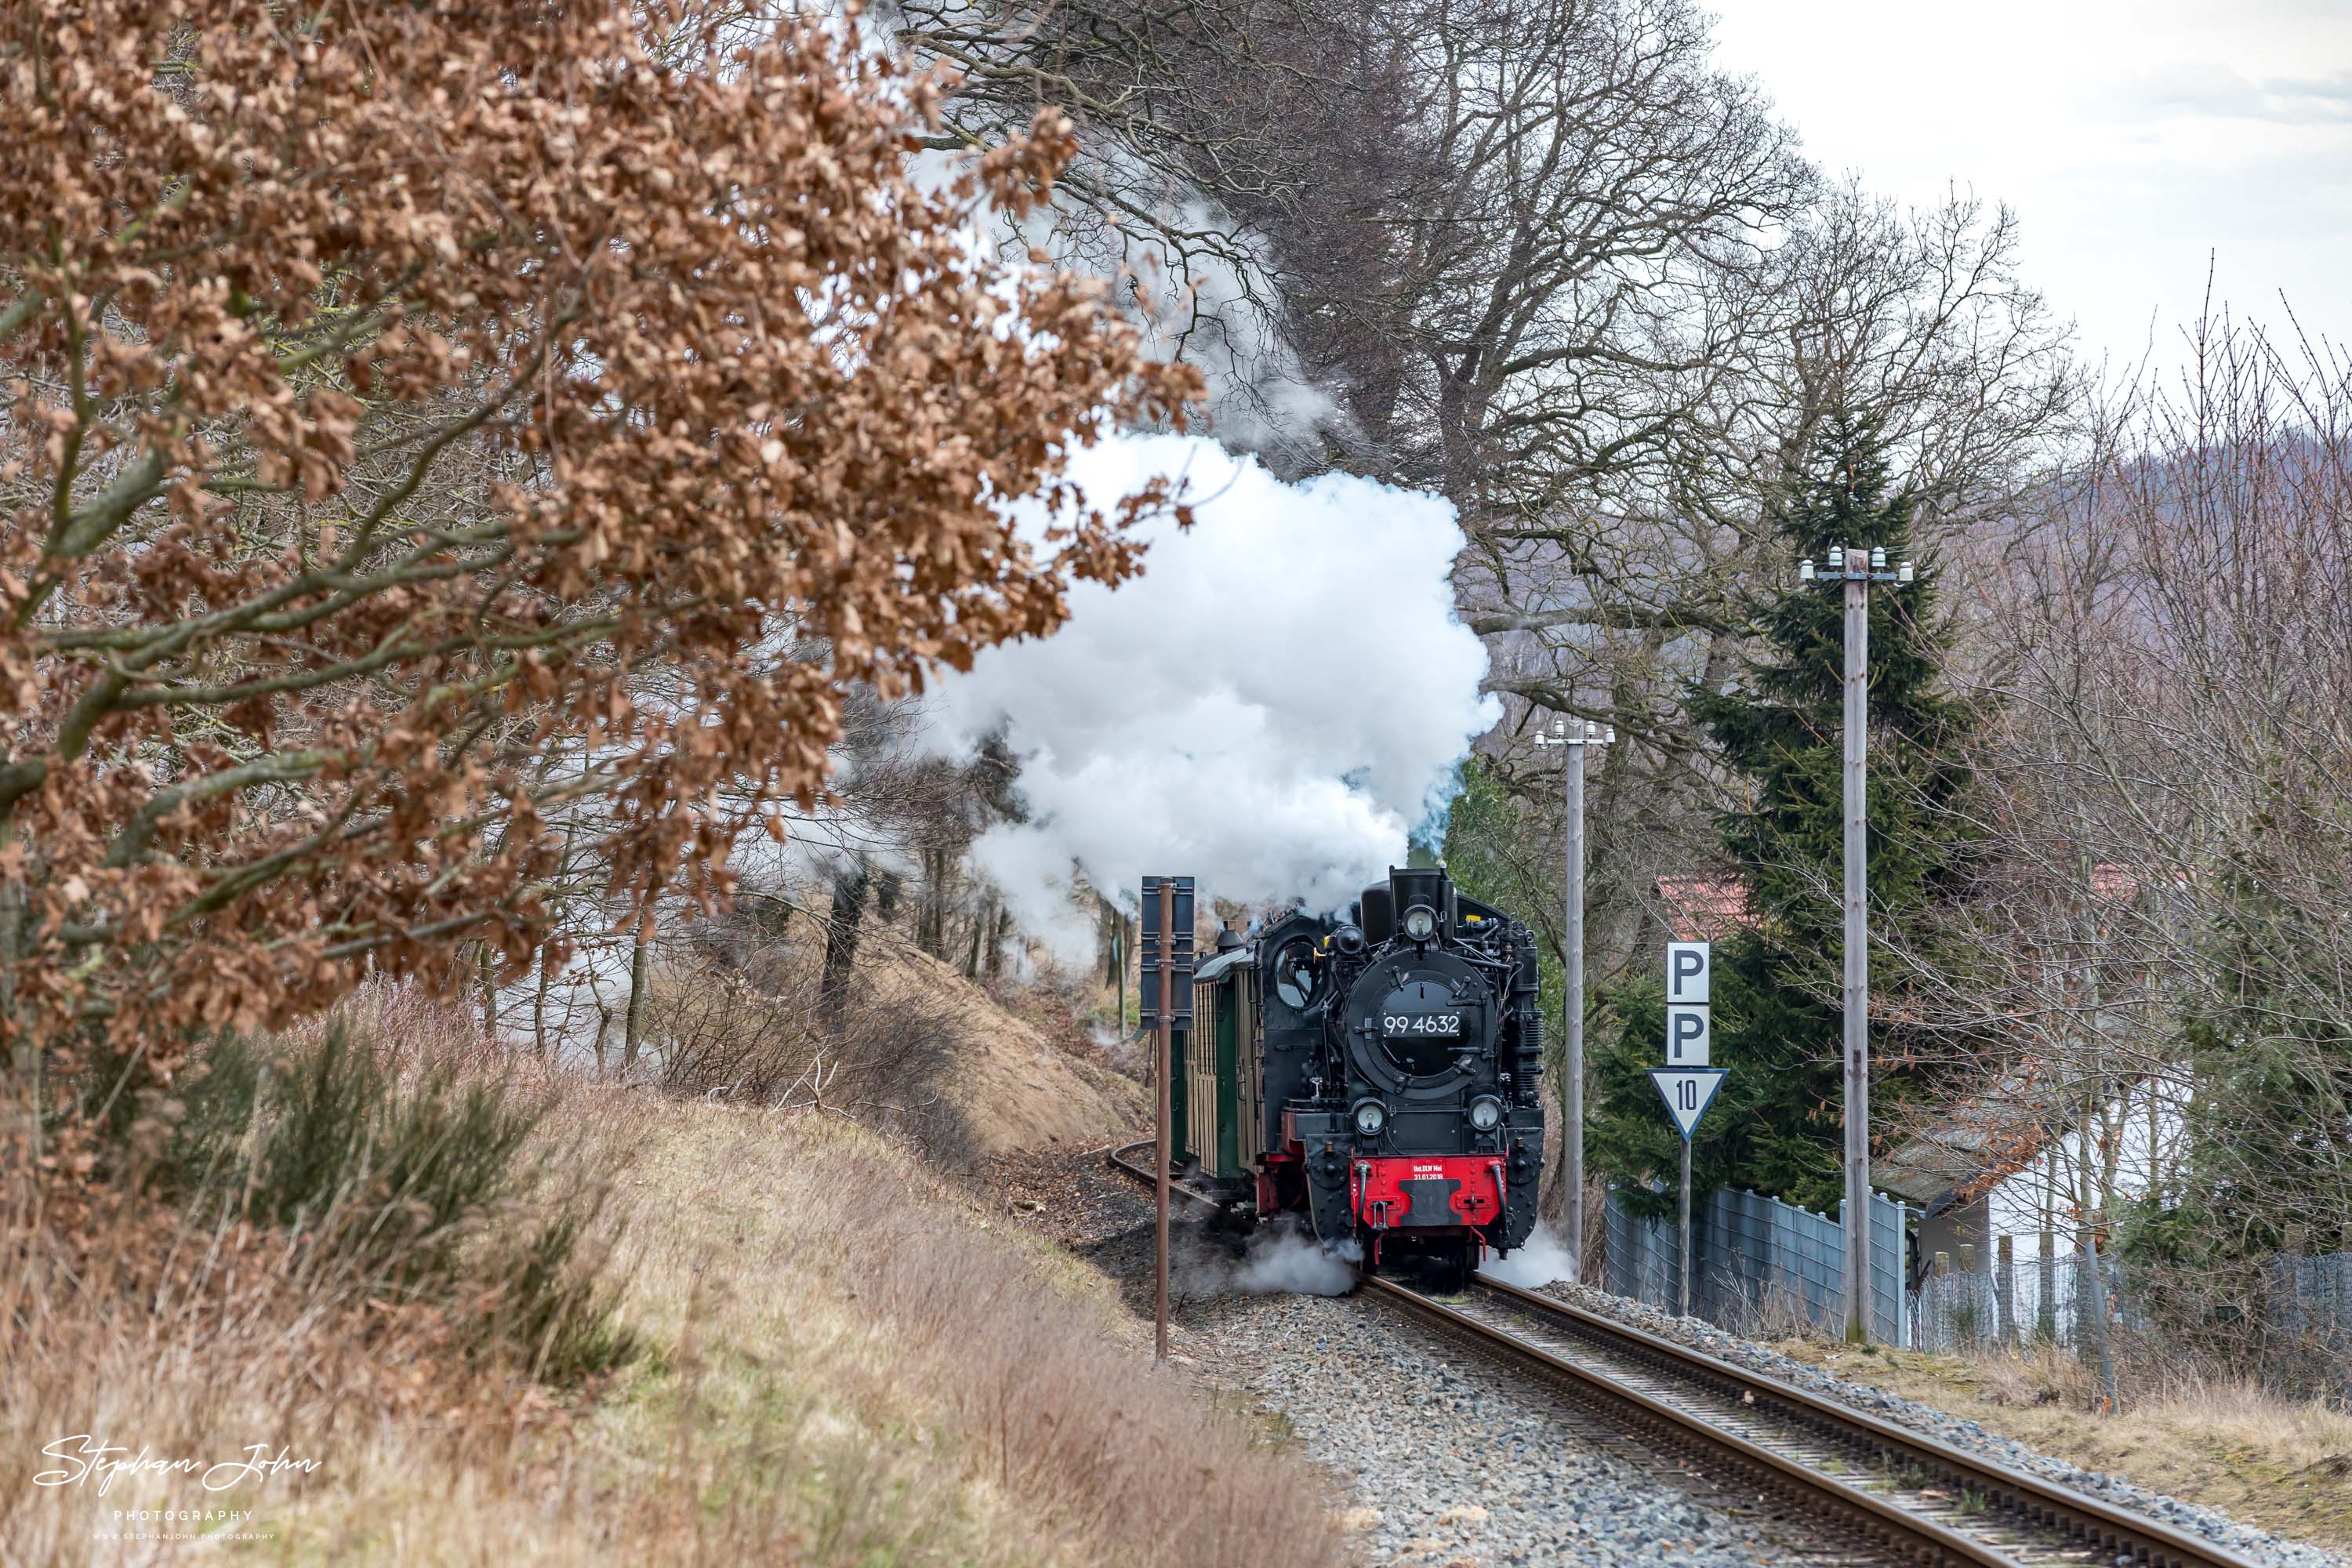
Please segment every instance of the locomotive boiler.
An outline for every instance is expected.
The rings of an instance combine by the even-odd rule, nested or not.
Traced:
[[[1328,1247],[1353,1248],[1374,1268],[1417,1258],[1456,1283],[1488,1252],[1501,1254],[1525,1243],[1533,1226],[1542,1151],[1541,1044],[1534,939],[1523,923],[1460,893],[1443,868],[1391,868],[1386,882],[1367,889],[1343,918],[1293,913],[1250,938],[1228,931],[1195,972],[1193,1027],[1180,1037],[1171,1081],[1171,1137],[1180,1157],[1239,1211],[1300,1217]]]

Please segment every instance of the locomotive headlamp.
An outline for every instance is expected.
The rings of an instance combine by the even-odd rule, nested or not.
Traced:
[[[1474,1129],[1483,1132],[1494,1130],[1501,1121],[1503,1110],[1500,1100],[1492,1096],[1479,1096],[1472,1100],[1468,1109],[1469,1121]]]
[[[1360,1135],[1368,1138],[1377,1136],[1384,1127],[1387,1114],[1385,1107],[1379,1100],[1366,1100],[1357,1104],[1353,1112],[1353,1122]]]
[[[1428,941],[1435,931],[1437,921],[1436,913],[1426,906],[1416,906],[1405,911],[1402,920],[1402,927],[1408,938],[1418,942]]]

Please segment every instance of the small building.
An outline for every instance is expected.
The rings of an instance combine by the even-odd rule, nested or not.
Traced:
[[[1915,1280],[1940,1252],[1948,1255],[1957,1268],[1965,1261],[1979,1272],[1990,1272],[1993,1264],[1992,1192],[2002,1180],[2027,1166],[2067,1127],[2068,1098],[2021,1072],[2012,1072],[1983,1090],[1940,1109],[1935,1123],[1905,1138],[1872,1162],[1873,1187],[1896,1196],[1919,1212],[1910,1267]]]
[[[1995,1241],[1993,1198],[1997,1189],[2076,1127],[2084,1097],[2081,1086],[2065,1086],[2021,1069],[1960,1100],[1938,1108],[1934,1124],[1911,1132],[1873,1160],[1872,1187],[1920,1215],[1909,1238],[1906,1268],[1915,1285],[1939,1252],[1948,1255],[1957,1268],[1964,1258],[1979,1273],[1992,1269]],[[1649,916],[1656,941],[1712,941],[1726,940],[1753,919],[1746,882],[1734,873],[1715,872],[1659,877]],[[2104,899],[2129,898],[2137,889],[2128,877],[2110,867],[2095,868],[2095,896]]]

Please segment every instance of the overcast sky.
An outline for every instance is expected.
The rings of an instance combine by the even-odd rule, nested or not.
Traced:
[[[1714,0],[1722,65],[1760,79],[1815,162],[1832,173],[1859,172],[1869,187],[1915,202],[1931,199],[1951,184],[2011,204],[2023,220],[2023,275],[2079,325],[2084,349],[2135,361],[2154,332],[2159,359],[2178,363],[2180,325],[2196,315],[2212,257],[2217,300],[2276,326],[2283,289],[2306,330],[2352,345],[2352,0],[1972,0],[1964,7],[1853,0]]]

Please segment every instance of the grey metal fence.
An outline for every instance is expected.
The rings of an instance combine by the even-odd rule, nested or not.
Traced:
[[[2283,1287],[2274,1301],[2283,1328],[2343,1341],[2352,1352],[2352,1250],[2314,1257],[2279,1258],[2275,1264]]]
[[[2054,1234],[2038,1240],[2037,1250],[2019,1259],[2005,1243],[1991,1258],[1979,1259],[1971,1247],[1961,1247],[1957,1257],[1938,1253],[1919,1282],[1913,1300],[1913,1344],[1925,1351],[1959,1352],[1997,1345],[2016,1346],[2039,1342],[2089,1347],[2096,1324],[2092,1313],[2103,1306],[2111,1327],[2136,1326],[2125,1265],[2091,1250],[2060,1251],[2065,1238]]]
[[[1696,1315],[1744,1333],[1790,1331],[1807,1324],[1830,1333],[1843,1331],[1844,1312],[1843,1277],[1844,1234],[1840,1221],[1746,1190],[1720,1189],[1693,1211],[1692,1308]],[[1678,1234],[1673,1220],[1644,1221],[1627,1211],[1622,1193],[1612,1190],[1608,1211],[1606,1260],[1609,1289],[1672,1311],[1676,1302],[1680,1263]],[[1904,1206],[1874,1194],[1871,1207],[1874,1333],[1882,1340],[1907,1343],[1910,1320],[1905,1302]]]
[[[1934,1259],[1913,1299],[1910,1342],[1919,1349],[1951,1353],[2054,1343],[2090,1358],[2097,1353],[2103,1328],[2110,1356],[2131,1368],[2173,1364],[2234,1368],[2286,1393],[2315,1394],[2352,1405],[2352,1251],[2309,1257],[2279,1256],[2198,1268],[2132,1264],[2101,1256],[2055,1236],[2025,1236],[2026,1256],[2003,1244],[1989,1260],[1970,1252]]]
[[[1943,1353],[2054,1343],[2116,1368],[2117,1377],[2164,1366],[2235,1369],[2283,1392],[2352,1404],[2352,1251],[2245,1260],[2226,1270],[2128,1265],[2054,1235],[2024,1237],[2025,1255],[2005,1243],[1985,1258],[1966,1248],[1928,1267],[1914,1290],[1906,1289],[1905,1208],[1890,1199],[1873,1197],[1873,1327],[1877,1338]],[[1843,1227],[1837,1221],[1751,1192],[1726,1189],[1694,1209],[1693,1311],[1735,1331],[1768,1335],[1810,1325],[1834,1335],[1843,1327]],[[1607,1211],[1606,1281],[1609,1290],[1670,1311],[1676,1302],[1680,1258],[1674,1221],[1636,1219],[1612,1188]]]
[[[2352,1407],[2352,1250],[2311,1257],[2279,1257],[2272,1265],[2273,1289],[2266,1334],[2277,1370],[2308,1391],[2320,1391],[2342,1406]]]

